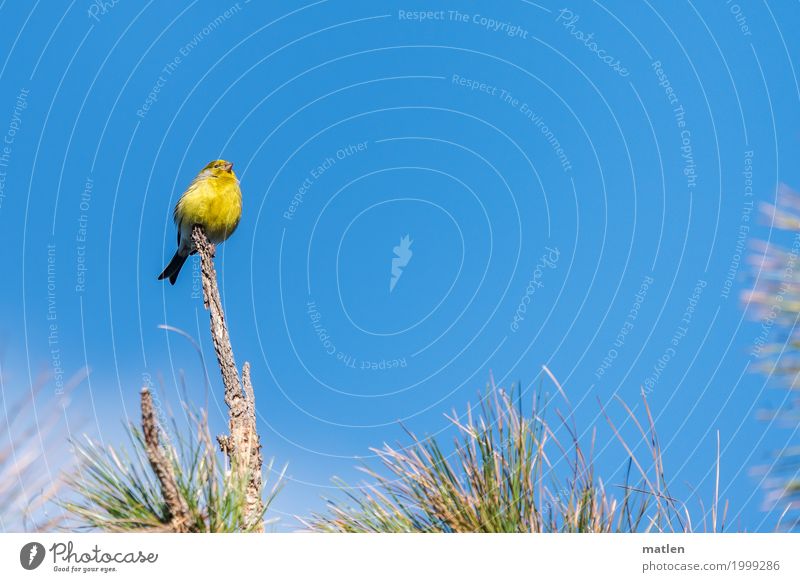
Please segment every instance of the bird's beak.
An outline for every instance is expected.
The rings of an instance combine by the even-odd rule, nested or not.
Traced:
[[[233,163],[228,162],[225,168],[226,171],[231,172],[233,169]]]

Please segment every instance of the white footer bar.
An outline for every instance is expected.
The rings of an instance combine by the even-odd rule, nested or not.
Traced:
[[[231,582],[258,574],[259,580],[400,581],[426,582],[441,579],[467,581],[559,579],[564,580],[649,580],[800,580],[800,538],[795,534],[572,534],[538,535],[516,534],[346,534],[281,534],[173,535],[161,534],[0,534],[0,571],[4,580],[86,579],[123,581],[172,580],[188,582],[191,575],[203,580]]]

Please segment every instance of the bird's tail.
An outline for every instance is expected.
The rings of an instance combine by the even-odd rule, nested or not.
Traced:
[[[158,280],[162,280],[168,277],[171,284],[174,285],[180,272],[180,271],[188,257],[188,255],[182,255],[179,249],[161,274],[159,275]]]

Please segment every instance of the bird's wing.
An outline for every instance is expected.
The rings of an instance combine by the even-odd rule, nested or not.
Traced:
[[[182,206],[187,196],[191,194],[197,190],[199,182],[196,177],[187,188],[181,196],[175,206],[173,214],[173,218],[176,225],[180,223],[180,220],[182,212]]]
[[[176,204],[173,214],[173,220],[177,227],[177,244],[180,249],[181,243],[183,207],[184,203],[188,197],[196,193],[207,176],[205,172],[200,172],[193,180],[181,196]]]

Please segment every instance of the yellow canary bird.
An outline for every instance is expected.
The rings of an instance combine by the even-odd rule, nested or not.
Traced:
[[[177,227],[177,251],[158,279],[169,278],[170,283],[174,285],[180,271],[188,256],[196,252],[191,232],[196,224],[202,226],[209,241],[215,244],[225,241],[236,229],[240,221],[242,209],[242,197],[238,179],[233,171],[233,164],[224,160],[214,160],[207,165],[194,179],[178,201],[174,210],[174,221]]]

